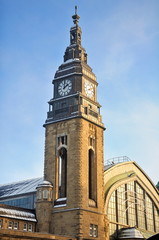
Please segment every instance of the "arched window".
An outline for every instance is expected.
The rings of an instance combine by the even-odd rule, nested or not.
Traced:
[[[58,169],[58,183],[59,189],[58,194],[58,198],[62,198],[66,197],[67,191],[67,150],[65,148],[61,148],[59,151],[58,166],[59,166]]]
[[[95,152],[91,149],[89,149],[88,154],[88,181],[89,195],[89,199],[93,199],[92,200],[96,201],[96,194],[97,178],[96,167],[96,163],[94,153]]]
[[[135,226],[139,228],[154,232],[158,232],[159,230],[159,216],[158,212],[157,207],[152,199],[143,187],[136,181],[131,181],[123,184],[122,184],[115,189],[110,196],[107,208],[107,215],[110,222],[110,235],[114,234],[116,230],[125,227],[133,227]]]

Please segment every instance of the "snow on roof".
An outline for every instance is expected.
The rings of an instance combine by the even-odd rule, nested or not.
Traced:
[[[60,79],[64,77],[68,77],[75,74],[78,75],[82,75],[81,71],[80,73],[78,72],[73,72],[68,74],[67,74],[57,77],[54,78],[53,81],[59,79]]]
[[[5,217],[10,218],[23,220],[33,222],[38,222],[36,221],[38,220],[29,218],[18,216],[6,215],[0,214],[1,217]]]
[[[26,180],[23,181],[10,183],[8,184],[0,185],[0,199],[7,197],[16,196],[16,195],[20,195],[28,193],[36,192],[36,188],[38,185],[39,184],[43,182],[43,178],[36,178],[32,179]]]
[[[73,58],[69,59],[64,62],[63,63],[62,65],[72,62],[76,61],[80,61],[80,59],[78,58]]]
[[[74,66],[70,66],[72,67],[63,68],[65,69],[58,70],[55,72],[59,73],[69,70],[74,69],[76,67]]]
[[[6,207],[0,207],[0,216],[6,217],[19,219],[32,221],[36,222],[35,216],[36,215],[28,211],[24,211],[16,208],[17,209],[10,208],[8,205],[6,209]]]
[[[118,239],[144,239],[144,238],[140,231],[134,227],[130,228],[125,228],[121,229],[118,237],[120,238]]]
[[[53,185],[48,181],[45,180],[37,186],[37,188],[44,187],[52,187],[53,189]]]

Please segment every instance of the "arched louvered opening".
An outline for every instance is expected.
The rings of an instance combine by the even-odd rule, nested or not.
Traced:
[[[58,198],[65,198],[67,194],[67,150],[65,148],[61,148],[59,151],[58,166],[58,181],[59,185]]]
[[[96,190],[97,186],[97,177],[96,164],[94,152],[92,149],[89,149],[88,154],[88,181],[89,195],[89,199],[93,199],[92,200],[96,201],[97,189]]]

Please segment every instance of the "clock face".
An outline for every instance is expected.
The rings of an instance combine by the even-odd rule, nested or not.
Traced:
[[[85,92],[87,97],[92,98],[94,95],[94,89],[93,84],[89,83],[91,82],[86,81],[85,84]]]
[[[67,80],[63,80],[59,83],[58,88],[58,92],[60,95],[61,96],[65,96],[71,91],[72,87],[72,82],[70,80],[66,79]]]

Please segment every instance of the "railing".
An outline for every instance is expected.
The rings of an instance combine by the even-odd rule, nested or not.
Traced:
[[[106,165],[108,165],[120,163],[129,161],[133,161],[128,157],[126,156],[120,156],[118,157],[111,158],[107,160],[106,161]]]
[[[51,118],[55,119],[57,118],[59,119],[65,117],[63,116],[67,117],[73,114],[78,112],[79,110],[79,114],[81,114],[81,110],[80,107],[79,109],[80,105],[72,105],[74,106],[70,106],[54,110],[55,111],[51,111],[47,113],[47,117],[48,119]],[[99,114],[96,112],[90,109],[89,110],[86,106],[85,111],[84,113],[88,115],[90,115],[96,118],[97,119],[99,118]]]
[[[53,111],[49,111],[51,112],[47,112],[47,118],[53,118]]]
[[[58,109],[53,112],[53,111],[48,112],[47,114],[47,118],[51,118],[55,119],[57,118],[59,119],[64,117],[64,116],[68,117],[66,116],[70,116],[70,114],[72,114],[78,111],[78,105],[73,105],[75,106],[69,106],[64,108]]]
[[[64,107],[66,108],[60,108],[62,109],[55,110],[55,116],[56,114],[67,113],[65,112],[69,113],[69,107]]]

